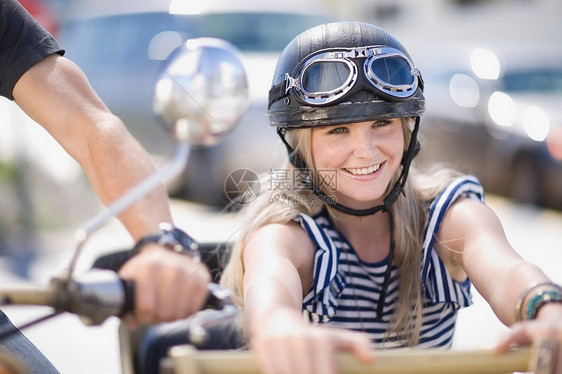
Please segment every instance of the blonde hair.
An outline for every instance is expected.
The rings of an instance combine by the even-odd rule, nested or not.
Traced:
[[[422,292],[419,272],[411,271],[420,267],[423,230],[426,224],[428,205],[444,187],[460,174],[455,171],[441,167],[421,174],[413,162],[404,189],[407,198],[401,195],[391,207],[395,222],[394,236],[395,242],[395,252],[393,264],[399,269],[399,305],[392,318],[387,331],[387,337],[394,335],[410,346],[417,344],[421,328],[422,306]],[[234,294],[234,301],[243,308],[243,278],[245,270],[243,260],[244,245],[250,234],[267,224],[292,222],[301,212],[311,216],[319,213],[324,206],[318,199],[310,198],[315,194],[309,189],[284,189],[280,186],[268,189],[245,209],[245,224],[233,248],[230,258],[221,278],[221,284],[231,289]],[[311,128],[287,130],[286,137],[288,141],[313,171],[314,167],[311,146]],[[405,117],[402,121],[405,149],[410,144],[413,120]],[[299,175],[297,169],[287,161],[283,167],[291,178],[290,183],[296,183],[295,176]],[[400,168],[387,188],[386,194],[390,192],[400,175]],[[332,215],[343,214],[328,206],[328,212]]]

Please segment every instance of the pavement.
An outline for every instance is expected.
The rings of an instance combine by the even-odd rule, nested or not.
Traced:
[[[65,314],[23,331],[63,374],[121,374],[117,328],[120,321],[113,317],[100,326],[87,327],[76,316]],[[562,283],[562,274],[559,270],[562,259],[562,213],[530,206],[513,204],[508,200],[489,195],[487,203],[496,212],[504,226],[508,240],[525,259],[536,264],[556,282]],[[207,207],[183,201],[172,201],[172,210],[176,223],[199,241],[223,241],[233,239],[242,224],[234,216],[217,212]],[[0,258],[0,282],[4,284],[18,284],[25,283],[46,284],[51,277],[60,273],[68,262],[73,251],[73,232],[77,227],[71,230],[55,232],[45,232],[41,239],[53,248],[68,248],[68,250],[48,251],[36,257],[29,266],[30,279],[25,280],[12,273],[10,259]],[[496,318],[478,293],[474,292],[474,305],[460,312],[453,349],[490,348],[507,329]],[[132,243],[127,233],[116,221],[112,221],[89,239],[79,262],[78,271],[87,268],[95,257],[112,250],[129,247]],[[50,309],[42,307],[6,307],[5,311],[17,326],[48,313]]]

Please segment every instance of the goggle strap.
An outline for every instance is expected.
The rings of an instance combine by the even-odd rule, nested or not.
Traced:
[[[273,86],[272,87],[269,92],[269,99],[268,108],[274,103],[280,99],[286,96],[288,92],[287,85],[287,81],[285,80]]]

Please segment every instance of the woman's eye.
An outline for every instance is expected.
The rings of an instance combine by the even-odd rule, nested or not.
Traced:
[[[381,127],[386,126],[392,123],[392,121],[388,120],[378,120],[373,123],[373,127]]]
[[[328,134],[336,134],[345,133],[347,132],[347,128],[345,127],[339,127],[329,130]]]

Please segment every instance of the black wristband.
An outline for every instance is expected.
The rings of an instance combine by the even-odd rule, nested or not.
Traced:
[[[158,244],[175,252],[188,255],[195,260],[200,261],[200,254],[198,248],[198,243],[191,237],[179,228],[175,227],[168,223],[161,223],[157,232],[148,235],[140,239],[135,245],[132,250],[132,255],[134,256],[138,254],[142,248],[148,244],[153,243]]]

